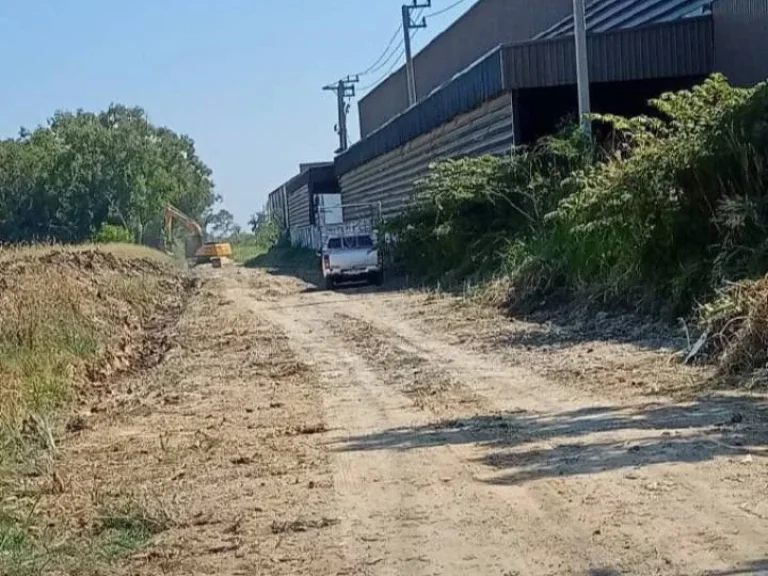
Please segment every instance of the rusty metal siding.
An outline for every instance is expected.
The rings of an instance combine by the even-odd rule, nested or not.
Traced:
[[[288,193],[288,213],[289,225],[292,229],[296,227],[310,226],[310,199],[309,186],[306,184]]]
[[[452,25],[439,35],[413,58],[417,84],[417,93],[420,100],[485,54],[502,44],[529,40],[536,34],[570,14],[572,9],[572,0],[480,0]],[[402,68],[385,80],[358,102],[361,138],[363,138],[407,108],[407,95],[404,69]]]
[[[499,154],[509,151],[514,141],[514,130],[510,95],[505,94],[408,143],[346,173],[339,178],[343,205],[382,202],[382,216],[386,218],[397,214],[412,203],[414,182],[425,174],[430,163],[443,159],[485,154]],[[352,221],[369,216],[369,211],[364,207],[353,207],[344,209],[344,221]]]
[[[768,0],[719,0],[713,7],[715,56],[715,68],[725,74],[733,84],[740,86],[749,86],[768,79]]]
[[[590,77],[591,82],[607,82],[706,75],[714,70],[714,53],[713,26],[711,17],[705,16],[633,29],[593,35],[588,38]],[[506,90],[575,84],[576,78],[574,45],[572,38],[564,37],[551,40],[506,46],[503,53],[505,84]]]
[[[503,85],[501,51],[497,49],[416,105],[399,115],[336,158],[336,174],[342,175],[359,166],[399,147],[423,134],[430,132],[455,117],[472,110],[503,92]]]

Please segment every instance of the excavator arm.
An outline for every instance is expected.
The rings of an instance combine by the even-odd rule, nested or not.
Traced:
[[[174,220],[178,220],[191,234],[194,238],[195,244],[193,254],[187,253],[188,257],[193,256],[198,263],[209,261],[220,264],[222,258],[228,258],[232,256],[232,249],[229,243],[205,243],[205,231],[197,222],[171,205],[166,205],[164,212],[165,228],[166,239],[172,238],[172,226]]]
[[[204,236],[203,228],[195,221],[171,205],[166,205],[165,210],[165,227],[168,234],[171,234],[173,220],[177,219],[186,229],[199,238],[201,243],[202,243]]]

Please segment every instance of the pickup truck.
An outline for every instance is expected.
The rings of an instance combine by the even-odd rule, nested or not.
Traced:
[[[379,285],[383,284],[383,259],[377,248],[373,236],[369,234],[331,236],[327,238],[320,253],[322,264],[322,273],[326,289],[332,289],[337,282],[344,281],[368,280],[372,284]]]

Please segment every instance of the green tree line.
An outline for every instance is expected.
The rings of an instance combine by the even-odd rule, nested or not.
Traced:
[[[210,170],[198,156],[192,139],[151,123],[141,108],[112,105],[105,111],[94,113],[81,110],[75,112],[57,111],[44,125],[32,130],[22,128],[18,137],[0,141],[0,243],[25,243],[39,241],[74,243],[95,239],[106,229],[122,228],[137,241],[147,241],[151,235],[158,239],[163,206],[169,202],[198,221],[205,222],[213,205],[217,200]]]

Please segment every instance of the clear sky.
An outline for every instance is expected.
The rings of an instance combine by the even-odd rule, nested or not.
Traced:
[[[367,68],[379,56],[399,24],[401,0],[0,0],[0,137],[16,136],[20,126],[33,127],[44,122],[57,109],[103,110],[112,102],[144,107],[152,122],[192,136],[203,160],[213,169],[217,191],[242,225],[264,204],[267,194],[297,171],[298,163],[331,159],[338,143],[333,127],[336,122],[335,95],[321,91],[322,85]],[[476,2],[467,0],[453,10],[429,20],[429,28],[416,36],[413,47],[417,50]],[[355,102],[349,125],[354,141],[359,136]],[[453,4],[455,0],[433,0],[433,12]],[[375,75],[361,79],[361,84],[377,79]]]

